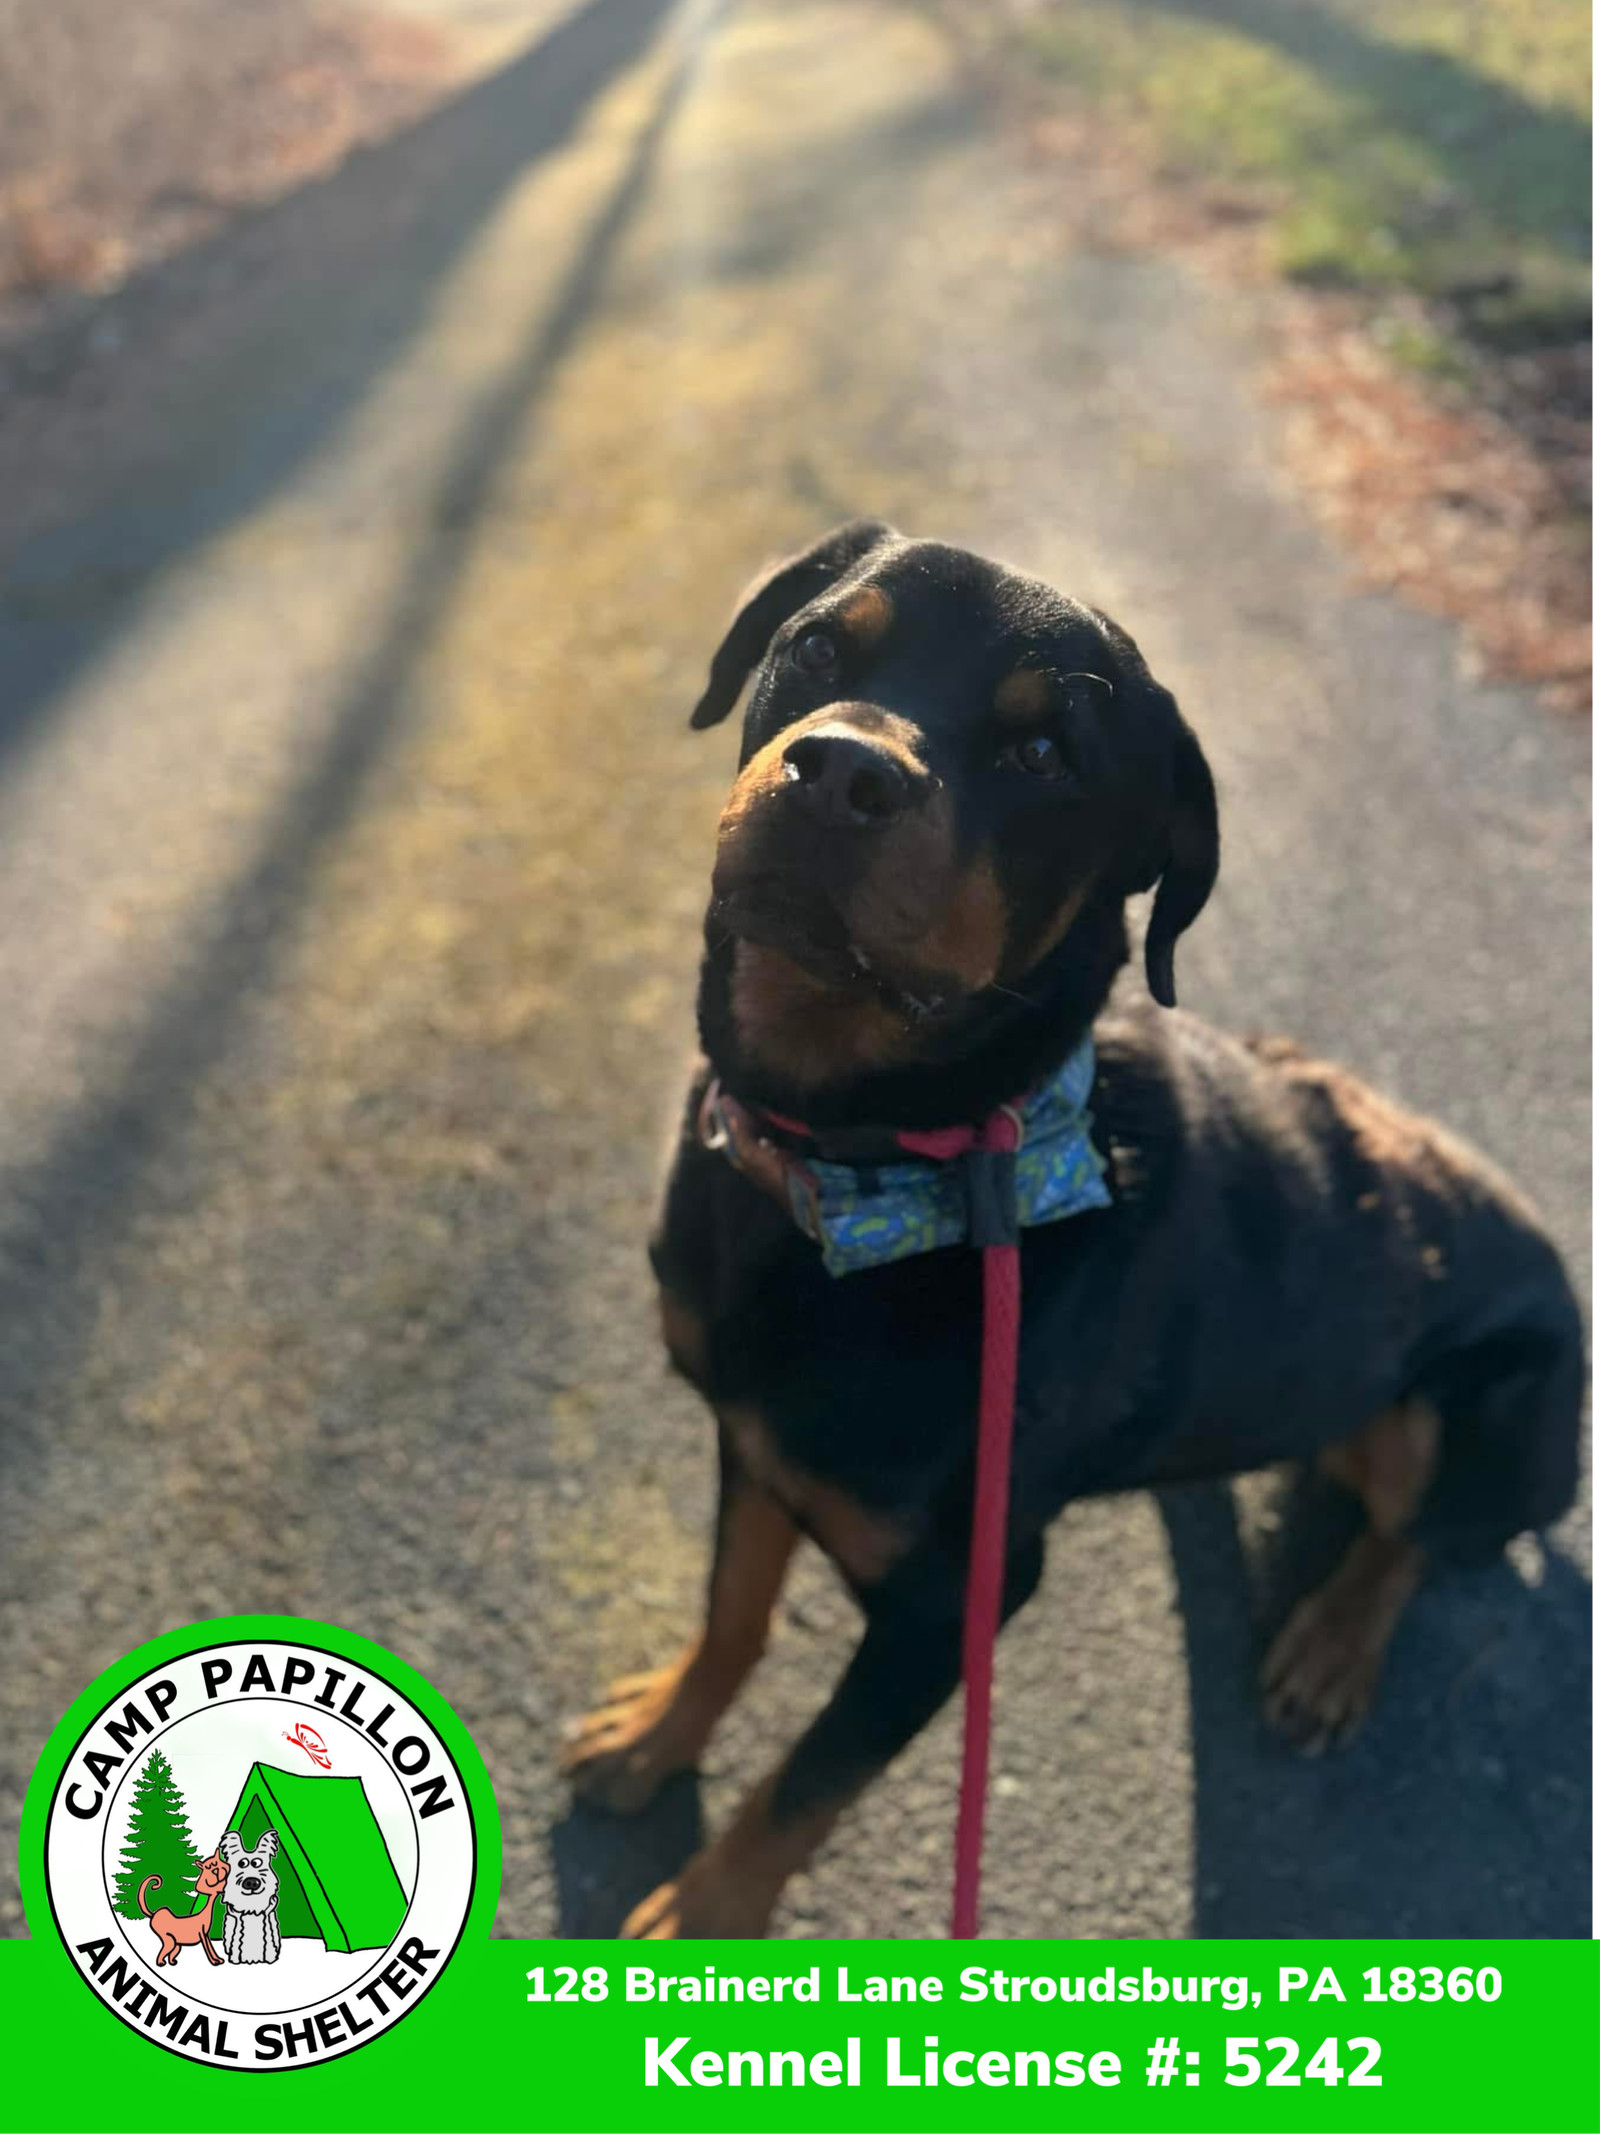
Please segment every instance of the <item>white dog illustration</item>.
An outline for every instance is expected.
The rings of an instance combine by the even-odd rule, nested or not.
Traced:
[[[280,1844],[276,1831],[263,1831],[256,1845],[247,1853],[238,1832],[228,1832],[217,1850],[230,1869],[227,1885],[224,1948],[228,1962],[245,1964],[277,1962],[282,1949],[276,1911],[280,1883],[271,1862]]]

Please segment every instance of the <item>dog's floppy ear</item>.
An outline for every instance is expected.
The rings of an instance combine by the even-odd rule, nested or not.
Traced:
[[[1158,1003],[1169,1008],[1176,1005],[1173,959],[1178,936],[1191,925],[1205,905],[1217,876],[1219,857],[1219,823],[1214,783],[1206,758],[1193,731],[1179,718],[1173,773],[1173,799],[1159,884],[1144,944],[1148,987]]]
[[[277,1833],[270,1829],[262,1833],[254,1849],[264,1854],[269,1862],[279,1848],[280,1841]]]
[[[746,680],[765,653],[775,632],[785,620],[881,543],[893,537],[893,529],[878,521],[860,518],[836,528],[806,550],[771,565],[746,589],[735,615],[712,660],[708,684],[691,717],[690,726],[701,730],[720,722],[732,711]]]
[[[240,1836],[236,1831],[229,1831],[222,1839],[217,1849],[218,1853],[230,1870],[235,1866],[244,1849]]]

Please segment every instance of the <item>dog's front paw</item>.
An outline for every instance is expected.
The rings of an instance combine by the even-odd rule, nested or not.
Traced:
[[[1303,1753],[1314,1755],[1349,1742],[1360,1729],[1370,1708],[1391,1638],[1405,1603],[1421,1574],[1421,1554],[1408,1543],[1387,1540],[1363,1535],[1329,1581],[1299,1603],[1271,1647],[1262,1671],[1265,1716]]]
[[[644,1808],[672,1774],[695,1767],[716,1716],[697,1686],[694,1664],[691,1660],[615,1681],[600,1706],[573,1725],[560,1765],[575,1793],[593,1805],[629,1815]]]
[[[620,1938],[641,1939],[697,1938],[763,1938],[767,1933],[775,1896],[719,1865],[714,1848],[693,1858],[677,1880],[663,1884],[631,1911],[620,1931]]]

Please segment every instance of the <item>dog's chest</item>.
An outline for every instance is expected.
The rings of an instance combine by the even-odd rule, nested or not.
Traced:
[[[878,1584],[919,1536],[923,1523],[912,1506],[902,1504],[892,1513],[870,1507],[844,1486],[796,1458],[786,1447],[781,1429],[755,1408],[733,1405],[723,1411],[723,1422],[736,1456],[755,1482],[778,1500],[859,1588]]]
[[[739,1416],[742,1458],[786,1502],[807,1501],[806,1525],[817,1528],[819,1493],[838,1490],[871,1513],[915,1524],[970,1458],[975,1428],[983,1315],[983,1255],[967,1246],[947,1247],[839,1276],[828,1273],[812,1241],[718,1157],[692,1148],[686,1154],[657,1245],[668,1347],[722,1417]],[[1077,1235],[1098,1218],[1087,1216],[1023,1233],[1024,1293],[1035,1305],[1060,1294],[1066,1262],[1080,1258]],[[883,1541],[856,1536],[847,1547],[851,1558],[881,1558]],[[1070,1351],[1052,1353],[1048,1377],[1058,1386]],[[1029,1354],[1024,1378],[1036,1375]]]
[[[235,1961],[243,1963],[260,1963],[268,1960],[268,1919],[265,1913],[241,1913],[235,1913],[237,1935]]]

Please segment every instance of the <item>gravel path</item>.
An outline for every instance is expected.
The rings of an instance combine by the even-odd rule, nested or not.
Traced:
[[[0,603],[0,1015],[0,1344],[3,1834],[48,1728],[85,1680],[145,1636],[220,1611],[276,1607],[346,1624],[389,1644],[451,1694],[491,1764],[507,1832],[502,1931],[605,1933],[814,1709],[849,1646],[851,1612],[815,1561],[798,1578],[771,1656],[704,1775],[633,1827],[571,1813],[552,1773],[556,1730],[613,1673],[674,1648],[698,1604],[710,1497],[709,1437],[693,1398],[661,1370],[641,1246],[682,1060],[712,824],[733,744],[684,730],[705,657],[742,577],[772,550],[856,510],[998,551],[1105,605],[1131,628],[1206,737],[1225,796],[1224,883],[1183,957],[1187,1005],[1240,1028],[1286,1028],[1452,1121],[1524,1179],[1581,1265],[1588,1235],[1587,760],[1578,730],[1464,678],[1447,628],[1360,596],[1281,478],[1240,303],[1157,260],[1063,249],[1045,173],[1018,160],[927,15],[898,4],[495,0],[493,60],[435,114],[207,250],[180,361],[107,445],[82,506],[23,545]],[[1589,1590],[1581,1525],[1417,1606],[1377,1722],[1348,1756],[1304,1764],[1264,1737],[1250,1680],[1268,1627],[1328,1547],[1326,1506],[1269,1479],[1069,1512],[1041,1595],[1003,1650],[986,1925],[995,1934],[1588,1932]],[[791,1934],[942,1931],[957,1733],[947,1713],[795,1887],[779,1924]],[[483,0],[411,6],[483,28]]]

